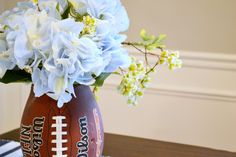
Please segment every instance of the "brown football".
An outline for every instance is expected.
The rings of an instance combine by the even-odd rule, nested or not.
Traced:
[[[34,94],[32,90],[27,102],[23,115],[21,123],[20,141],[23,153],[25,157],[101,157],[102,154],[104,137],[102,121],[100,112],[96,102],[92,93],[89,87],[83,85],[75,87],[76,98],[73,98],[72,101],[60,108],[57,107],[57,102],[46,95],[38,98],[34,97]]]

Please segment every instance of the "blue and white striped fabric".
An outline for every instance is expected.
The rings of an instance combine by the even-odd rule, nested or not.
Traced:
[[[0,140],[0,157],[23,157],[23,155],[20,147],[20,143],[12,141]]]
[[[20,143],[19,142],[11,141],[4,140],[0,140],[0,157],[23,157],[22,151],[20,145]],[[110,157],[108,156],[100,156],[103,157]]]

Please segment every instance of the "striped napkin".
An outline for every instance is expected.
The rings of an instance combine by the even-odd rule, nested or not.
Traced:
[[[20,147],[20,143],[18,142],[4,140],[0,140],[0,157],[23,157],[23,155]]]

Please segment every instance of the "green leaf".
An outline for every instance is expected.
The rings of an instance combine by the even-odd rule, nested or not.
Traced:
[[[151,51],[157,48],[158,46],[158,45],[154,43],[154,44],[147,45],[146,48],[147,50]]]
[[[104,82],[111,74],[112,73],[102,73],[101,75],[96,78],[96,81],[93,86],[98,86],[99,87],[103,86]]]
[[[7,84],[12,83],[21,83],[26,82],[24,83],[31,82],[32,82],[31,78],[31,74],[28,73],[23,70],[8,70],[3,77],[3,78],[0,79],[0,82]]]
[[[3,29],[5,30],[10,29],[10,27],[6,25],[4,25]]]
[[[149,41],[150,39],[150,35],[149,37],[146,31],[147,30],[142,29],[140,33],[140,37],[141,37],[143,41]]]
[[[71,5],[69,4],[67,8],[63,14],[61,15],[62,17],[62,19],[64,19],[68,18],[70,13]]]
[[[165,40],[167,36],[165,34],[160,34],[162,35],[159,35],[158,40],[159,44],[161,42],[165,42],[163,41]]]
[[[165,47],[164,42],[165,38],[166,40],[166,35],[162,34],[160,35],[156,38],[156,39],[154,43],[156,43],[157,47],[164,48]]]
[[[166,37],[166,35],[162,34],[161,34],[158,36],[157,37],[153,35],[149,35],[146,31],[147,30],[142,29],[140,32],[140,36],[142,39],[142,46],[146,47],[144,48],[146,49],[150,51],[151,51],[157,48],[162,49],[160,48],[165,48],[164,41]]]
[[[61,4],[57,3],[56,8],[56,9],[60,14],[60,5]]]
[[[153,35],[148,35],[145,29],[142,29],[140,32],[140,36],[144,42],[149,42],[147,43],[153,42],[154,39],[155,41],[155,36]]]
[[[142,39],[146,38],[147,34],[146,30],[144,29],[143,28],[140,32],[140,36]]]

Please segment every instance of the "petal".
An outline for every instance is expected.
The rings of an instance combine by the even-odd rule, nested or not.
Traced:
[[[14,50],[15,57],[20,68],[23,68],[26,64],[29,58],[32,58],[33,54],[31,47],[31,46],[28,41],[27,36],[25,32],[22,32],[18,34],[15,41]]]
[[[131,64],[131,60],[127,53],[123,51],[122,53],[122,48],[121,50],[115,53],[112,53],[112,57],[111,61],[107,67],[105,68],[105,72],[110,72],[108,73],[116,71],[119,67],[124,68],[130,67],[128,66]]]
[[[87,86],[94,84],[95,83],[95,79],[93,78],[91,73],[85,73],[79,76],[78,77],[76,81],[78,83],[84,85],[89,85]]]
[[[69,102],[72,98],[72,95],[70,93],[66,93],[66,91],[64,94],[60,95],[58,101],[57,106],[60,108],[62,108],[64,104]]]

